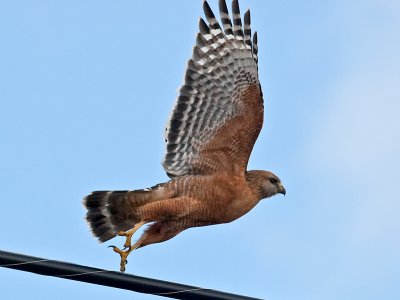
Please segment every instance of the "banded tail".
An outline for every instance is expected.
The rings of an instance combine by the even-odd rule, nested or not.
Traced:
[[[100,242],[104,242],[116,236],[117,232],[130,230],[134,225],[140,221],[140,216],[138,213],[138,208],[148,203],[155,201],[162,200],[165,196],[163,184],[148,189],[129,191],[96,191],[87,196],[83,200],[83,205],[87,208],[86,219],[94,236],[97,237]]]

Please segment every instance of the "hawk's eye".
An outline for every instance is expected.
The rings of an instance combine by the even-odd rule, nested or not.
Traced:
[[[269,179],[270,183],[275,184],[277,183],[277,179],[275,178],[271,178]]]

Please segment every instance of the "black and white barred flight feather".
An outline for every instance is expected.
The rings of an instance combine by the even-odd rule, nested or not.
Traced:
[[[219,9],[222,27],[216,19],[207,1],[202,4],[207,22],[200,18],[198,33],[192,56],[188,63],[183,84],[180,89],[179,96],[166,129],[165,135],[167,151],[163,161],[164,169],[170,177],[174,177],[189,174],[202,174],[207,173],[207,166],[199,165],[200,155],[203,148],[224,125],[234,117],[238,115],[242,105],[239,94],[246,87],[254,84],[259,86],[258,75],[258,61],[257,32],[251,41],[250,10],[246,11],[242,25],[238,0],[232,0],[232,20],[229,15],[225,0],[219,0]],[[213,165],[215,161],[209,161],[209,166]]]

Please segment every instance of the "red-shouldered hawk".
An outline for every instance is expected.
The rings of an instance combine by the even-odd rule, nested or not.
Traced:
[[[278,193],[285,194],[285,189],[276,175],[267,171],[247,171],[248,160],[263,123],[263,101],[261,88],[258,77],[258,61],[257,32],[251,41],[250,14],[248,9],[244,15],[244,27],[241,19],[238,1],[233,0],[232,4],[233,26],[224,0],[219,0],[219,8],[223,30],[206,1],[202,4],[208,24],[201,18],[192,57],[188,62],[184,82],[165,133],[167,151],[163,161],[163,166],[171,180],[148,189],[129,191],[96,191],[84,198],[84,204],[87,210],[86,218],[94,234],[102,243],[118,235],[127,237],[123,250],[113,246],[114,251],[121,255],[121,271],[125,270],[126,258],[135,249],[170,239],[186,229],[193,227],[232,222],[248,212],[262,199],[270,197]],[[139,239],[132,244],[131,239],[136,230],[146,223],[151,223]]]

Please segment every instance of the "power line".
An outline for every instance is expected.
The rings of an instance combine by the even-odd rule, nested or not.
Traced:
[[[215,290],[202,288],[164,281],[111,271],[59,261],[40,258],[0,250],[0,267],[9,268],[38,274],[100,285],[129,290],[137,292],[178,299],[184,299],[203,300],[207,299],[226,300],[260,300],[260,299],[231,294]]]

